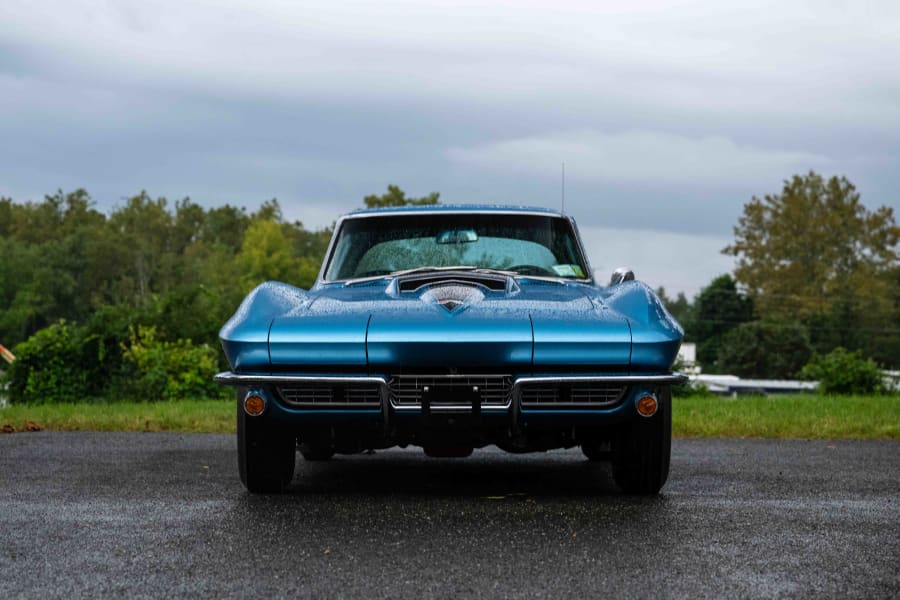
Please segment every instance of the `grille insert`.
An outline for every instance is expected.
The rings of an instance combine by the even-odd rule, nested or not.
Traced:
[[[611,406],[619,403],[625,394],[627,386],[615,383],[602,383],[591,382],[587,383],[533,383],[521,385],[520,398],[521,406],[527,408],[593,408]]]
[[[367,383],[353,384],[309,383],[296,385],[286,385],[276,388],[280,397],[287,405],[300,408],[379,408],[381,404],[380,385]]]
[[[392,404],[398,408],[421,408],[423,394],[429,394],[431,407],[450,407],[471,408],[471,402],[464,399],[476,393],[480,399],[482,407],[505,407],[509,405],[512,379],[510,375],[465,375],[461,376],[445,375],[404,375],[393,377],[389,384]]]

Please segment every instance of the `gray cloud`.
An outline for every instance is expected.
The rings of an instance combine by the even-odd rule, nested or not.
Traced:
[[[699,181],[711,186],[740,186],[811,168],[829,170],[836,162],[829,158],[809,153],[767,149],[740,145],[722,136],[694,138],[652,131],[629,131],[613,134],[595,131],[554,132],[548,136],[516,139],[490,143],[472,148],[452,148],[448,150],[448,158],[475,169],[508,171],[546,177],[559,177],[558,168],[547,159],[553,157],[565,159],[572,179],[601,182],[640,183],[651,181],[667,186],[694,185]]]
[[[859,186],[865,204],[900,207],[900,72],[894,63],[900,52],[900,6],[892,2],[662,2],[599,3],[496,0],[469,4],[436,0],[321,2],[226,0],[143,1],[5,0],[0,13],[0,194],[31,200],[58,188],[87,187],[104,209],[143,189],[175,199],[187,195],[205,204],[228,202],[250,206],[277,195],[289,216],[311,225],[327,225],[339,212],[360,206],[362,196],[396,182],[414,196],[440,190],[444,201],[560,205],[559,163],[567,163],[567,207],[584,226],[649,233],[659,240],[678,236],[671,253],[696,266],[681,276],[683,289],[695,289],[724,267],[708,250],[728,237],[744,202],[754,195],[778,192],[782,179],[809,169],[846,176]]]

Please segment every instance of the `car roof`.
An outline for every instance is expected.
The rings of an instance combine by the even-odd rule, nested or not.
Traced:
[[[344,218],[397,213],[432,213],[436,212],[459,213],[492,213],[523,214],[541,214],[549,216],[569,217],[560,211],[542,207],[478,204],[435,204],[433,205],[415,205],[359,209],[346,214]]]

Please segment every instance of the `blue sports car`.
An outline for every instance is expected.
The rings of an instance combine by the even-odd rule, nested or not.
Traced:
[[[513,454],[579,446],[589,460],[610,460],[615,481],[624,492],[656,494],[668,478],[671,443],[671,386],[684,378],[671,370],[684,332],[651,289],[626,270],[616,270],[608,286],[594,280],[573,220],[559,212],[542,209],[481,206],[427,206],[355,211],[339,219],[317,282],[308,292],[284,283],[266,282],[253,289],[219,334],[232,370],[215,376],[218,382],[237,387],[237,432],[240,478],[250,492],[280,492],[293,478],[297,448],[306,460],[327,460],[335,454],[417,444],[431,457],[463,457],[490,443]]]

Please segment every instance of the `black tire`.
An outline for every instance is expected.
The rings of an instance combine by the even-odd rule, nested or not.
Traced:
[[[247,389],[238,387],[237,431],[238,467],[241,481],[250,493],[280,493],[292,480],[295,466],[296,438],[267,419],[265,415],[254,417],[249,416],[243,411],[242,402]]]
[[[611,454],[609,448],[605,444],[589,443],[585,443],[581,445],[582,452],[587,459],[592,462],[601,462],[610,460]]]
[[[656,495],[666,482],[669,470],[671,449],[671,389],[667,386],[658,390],[659,407],[656,414],[649,418],[638,416],[615,437],[612,447],[612,469],[614,479],[624,493]]]
[[[335,453],[333,447],[326,445],[315,444],[300,442],[299,449],[301,454],[306,461],[326,461],[333,457]]]

